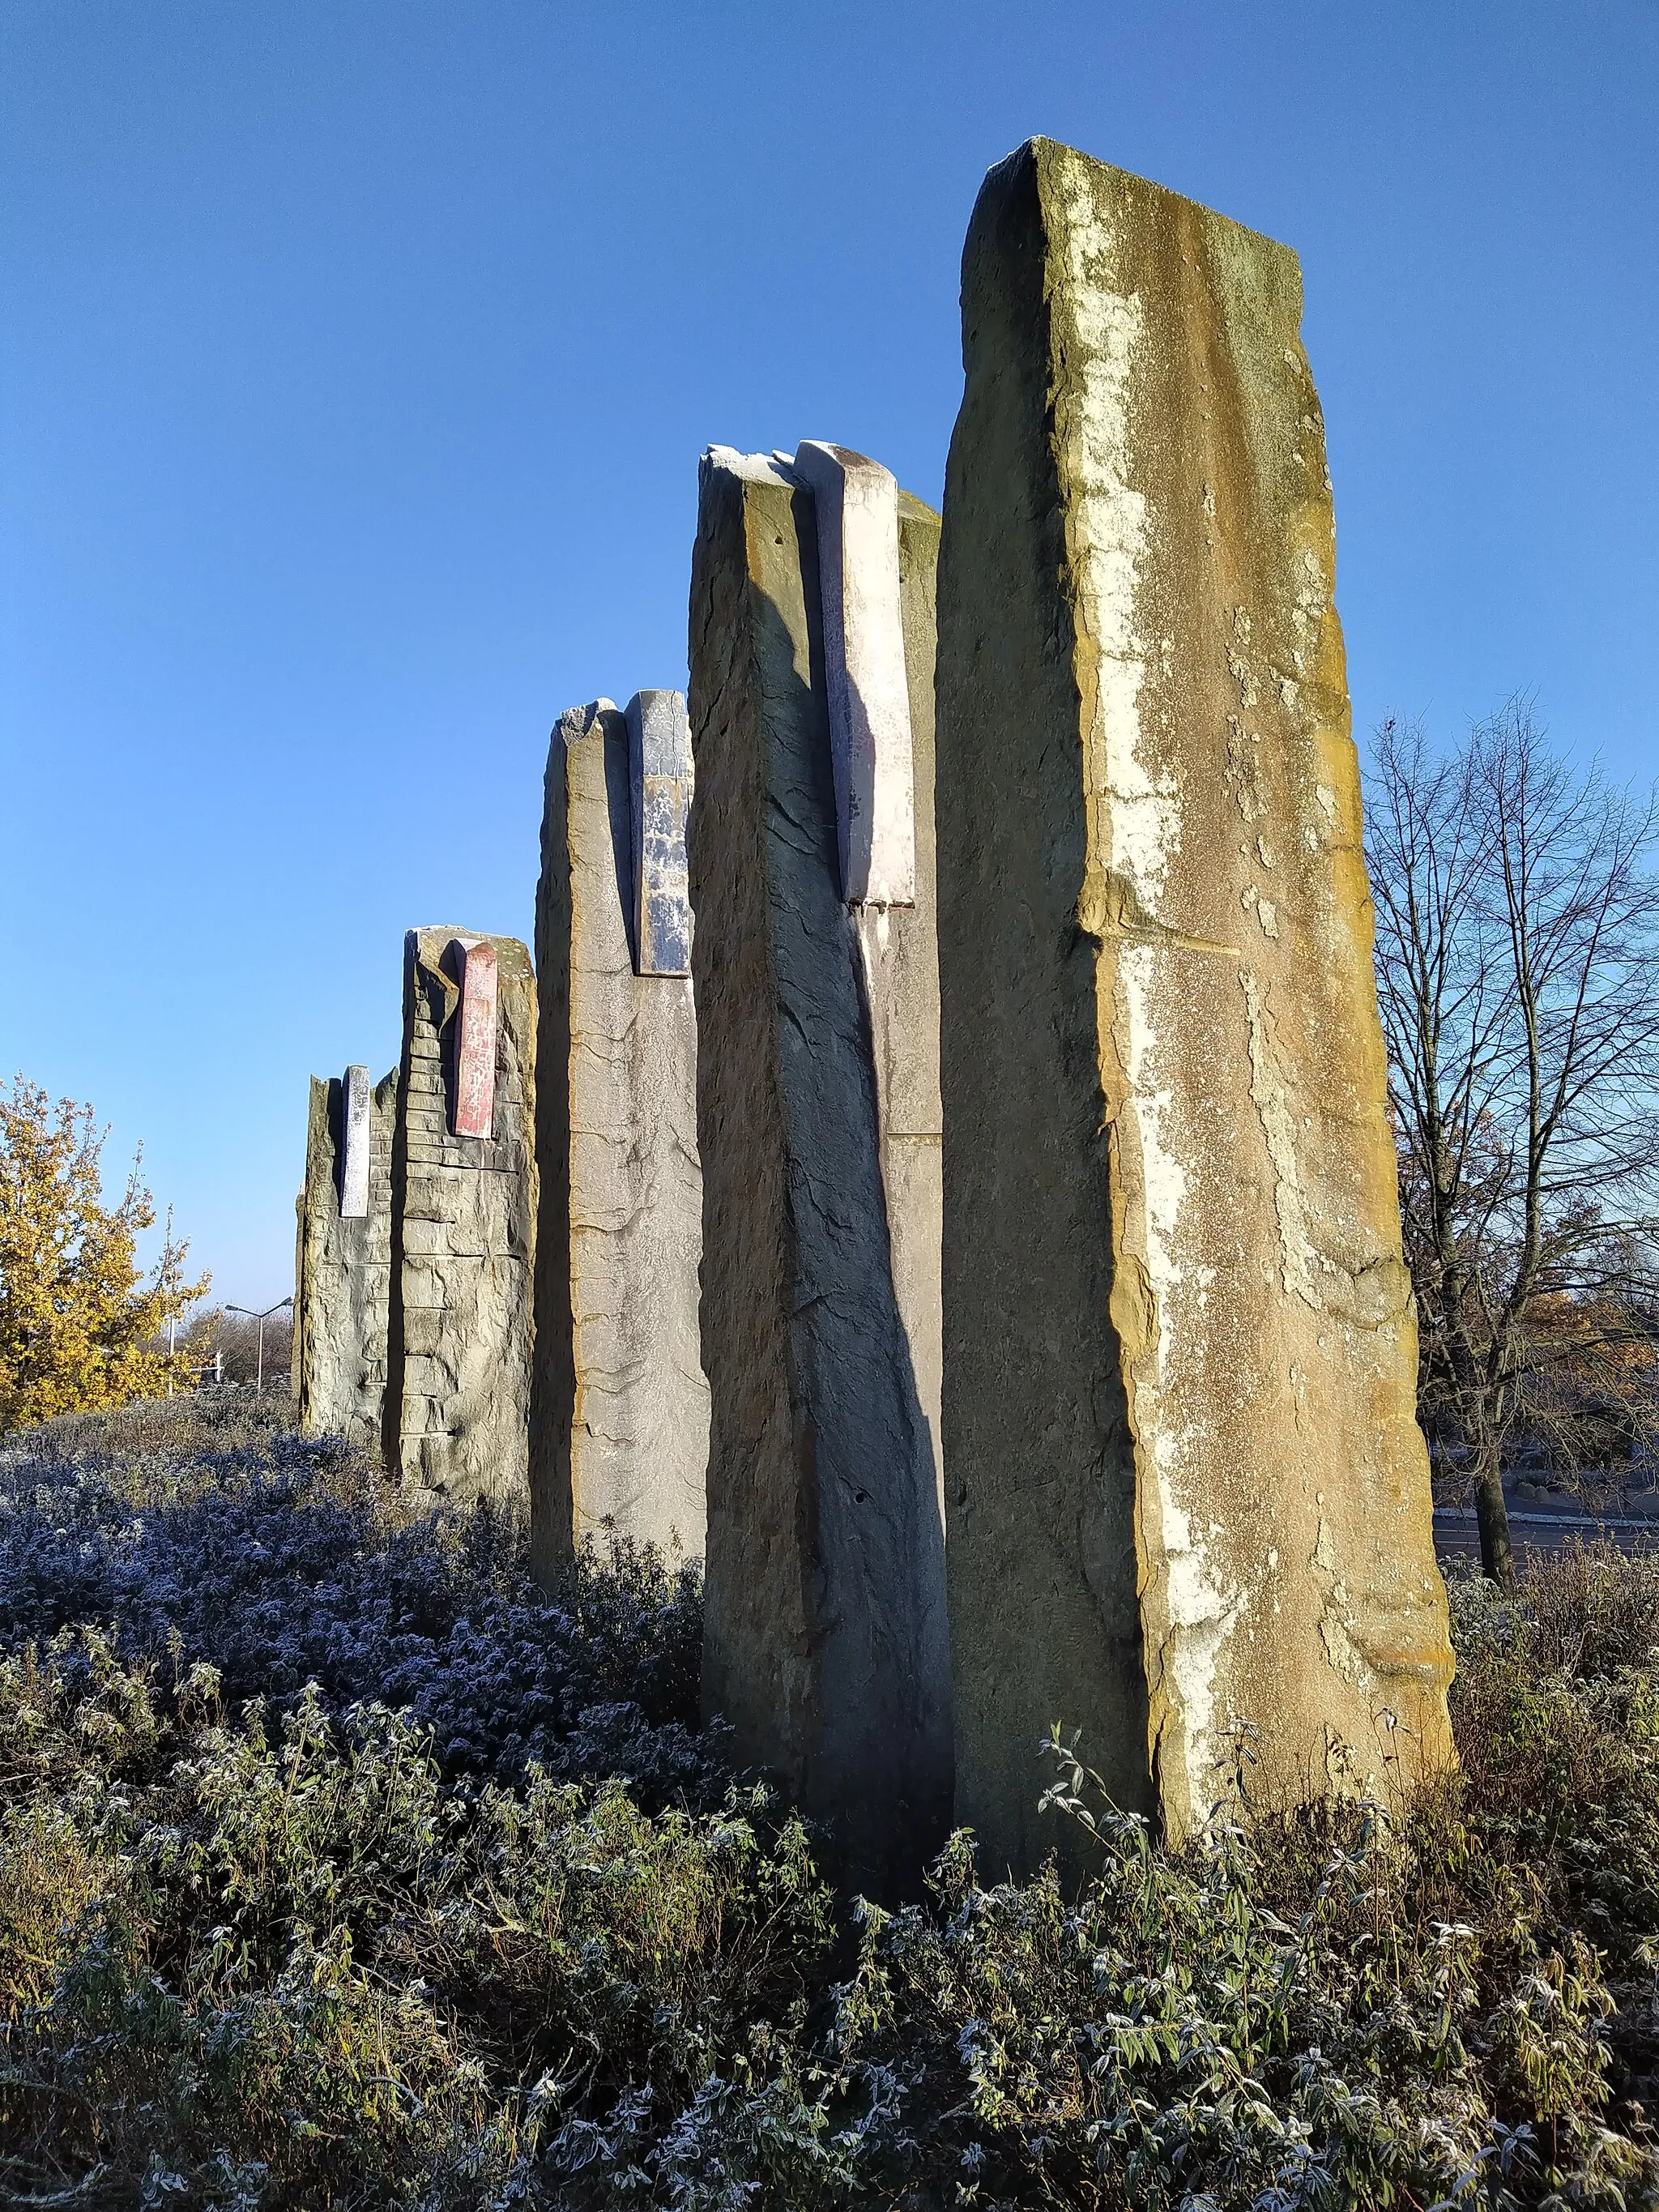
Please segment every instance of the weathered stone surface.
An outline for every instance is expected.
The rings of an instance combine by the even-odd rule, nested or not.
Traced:
[[[684,696],[671,690],[636,692],[625,709],[629,742],[629,783],[632,806],[635,969],[640,975],[689,975],[691,921],[687,878],[686,836],[693,779],[689,726]]]
[[[405,939],[403,1054],[392,1158],[393,1237],[386,1461],[405,1479],[462,1500],[485,1493],[524,1504],[529,1496],[527,1433],[537,1179],[532,1140],[535,1109],[535,983],[528,953],[518,941],[446,927],[410,931]],[[493,1091],[487,1138],[456,1135],[458,1053],[464,964],[485,946],[494,952],[497,987]]]
[[[563,714],[551,738],[546,777],[536,928],[539,1006],[538,1157],[542,1178],[537,1291],[537,1356],[532,1419],[532,1525],[538,1573],[552,1580],[568,1561],[575,1540],[613,1522],[618,1531],[695,1555],[702,1552],[709,1401],[700,1360],[697,1303],[702,1198],[696,1126],[696,1021],[689,974],[636,971],[629,926],[636,917],[632,758],[642,757],[647,777],[690,787],[690,758],[673,768],[672,714],[653,704],[636,754],[625,717],[604,700]],[[645,915],[644,941],[663,957],[663,908]],[[661,856],[655,890],[671,890],[669,856]]]
[[[380,1448],[387,1370],[388,1303],[392,1249],[390,1170],[397,1077],[391,1073],[369,1092],[362,1067],[352,1067],[344,1080],[312,1079],[305,1186],[299,1200],[293,1382],[301,1431],[307,1436],[341,1435],[355,1444]],[[360,1150],[352,1144],[353,1097],[362,1099]],[[357,1197],[356,1164],[361,1162],[361,1205],[352,1212],[343,1200]]]
[[[802,441],[793,465],[814,495],[829,723],[836,793],[842,895],[850,902],[908,905],[914,901],[915,876],[912,742],[898,562],[898,489],[891,472],[863,455],[819,441]]]
[[[1341,636],[1333,604],[1334,532],[1321,415],[1299,337],[1300,271],[1289,251],[1139,179],[1036,140],[988,175],[963,266],[966,392],[950,453],[939,578],[939,822],[945,1163],[945,1414],[959,1817],[976,1826],[992,1868],[1027,1868],[1061,1838],[1034,1815],[1042,1776],[1031,1749],[1053,1721],[1074,1728],[1121,1806],[1156,1809],[1178,1833],[1225,1796],[1232,1717],[1258,1729],[1256,1788],[1291,1797],[1356,1784],[1383,1792],[1451,1757],[1444,1696],[1451,1664],[1423,1443],[1414,1419],[1415,1334],[1400,1236]]]
[[[495,1080],[498,971],[495,951],[487,941],[460,945],[461,1000],[456,1024],[453,1131],[457,1136],[488,1139],[492,1133]]]
[[[716,447],[703,459],[691,595],[690,699],[697,781],[690,849],[699,1044],[697,1121],[704,1176],[702,1336],[711,1392],[704,1701],[734,1726],[740,1755],[775,1771],[831,1828],[848,1876],[878,1893],[904,1890],[946,1829],[950,1802],[949,1688],[937,1455],[939,1164],[938,1026],[931,870],[933,596],[937,523],[916,501],[902,501],[901,571],[915,761],[917,878],[914,907],[849,910],[842,896],[827,714],[813,497],[789,467]]]

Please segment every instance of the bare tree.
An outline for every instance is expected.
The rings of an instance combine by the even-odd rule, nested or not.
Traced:
[[[258,1322],[244,1314],[215,1305],[198,1312],[181,1346],[198,1370],[211,1382],[216,1370],[223,1381],[252,1385],[260,1378],[267,1389],[286,1386],[291,1364],[292,1324],[289,1312],[273,1312],[264,1323],[262,1357]]]
[[[1517,699],[1452,754],[1435,757],[1419,728],[1386,724],[1377,735],[1366,850],[1377,915],[1376,967],[1401,1159],[1401,1221],[1422,1330],[1421,1404],[1430,1434],[1455,1444],[1473,1480],[1485,1572],[1507,1584],[1514,1572],[1501,1476],[1505,1443],[1518,1420],[1562,1405],[1562,1363],[1618,1382],[1620,1354],[1652,1343],[1651,1310],[1659,1293],[1659,887],[1648,866],[1659,836],[1656,803],[1607,786],[1596,768],[1578,775],[1547,748],[1528,699]]]

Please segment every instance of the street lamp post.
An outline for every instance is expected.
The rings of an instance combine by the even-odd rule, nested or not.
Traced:
[[[263,1395],[263,1331],[265,1320],[284,1307],[291,1307],[293,1300],[291,1296],[283,1298],[261,1313],[229,1304],[225,1310],[255,1319],[258,1324],[258,1356],[256,1395]]]

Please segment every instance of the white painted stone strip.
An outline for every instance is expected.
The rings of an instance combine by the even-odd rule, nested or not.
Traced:
[[[690,729],[684,696],[671,690],[636,692],[627,708],[632,817],[636,972],[641,975],[684,975],[690,973],[691,921],[687,877],[686,831],[693,785]]]
[[[849,903],[914,905],[915,878],[912,739],[899,592],[896,483],[890,471],[849,449],[809,440],[798,447],[794,467],[815,495],[824,651],[843,895]]]
[[[354,1064],[346,1069],[341,1095],[340,1212],[342,1218],[365,1218],[368,1213],[370,1144],[371,1087],[368,1066]]]

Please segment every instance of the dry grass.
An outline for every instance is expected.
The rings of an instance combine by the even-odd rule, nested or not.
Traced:
[[[226,1451],[264,1448],[293,1429],[294,1407],[285,1390],[257,1395],[252,1390],[236,1388],[132,1401],[118,1408],[64,1415],[30,1429],[14,1431],[0,1442],[0,1468],[38,1459],[59,1463],[74,1460],[110,1469],[164,1457],[183,1461],[209,1458]]]

